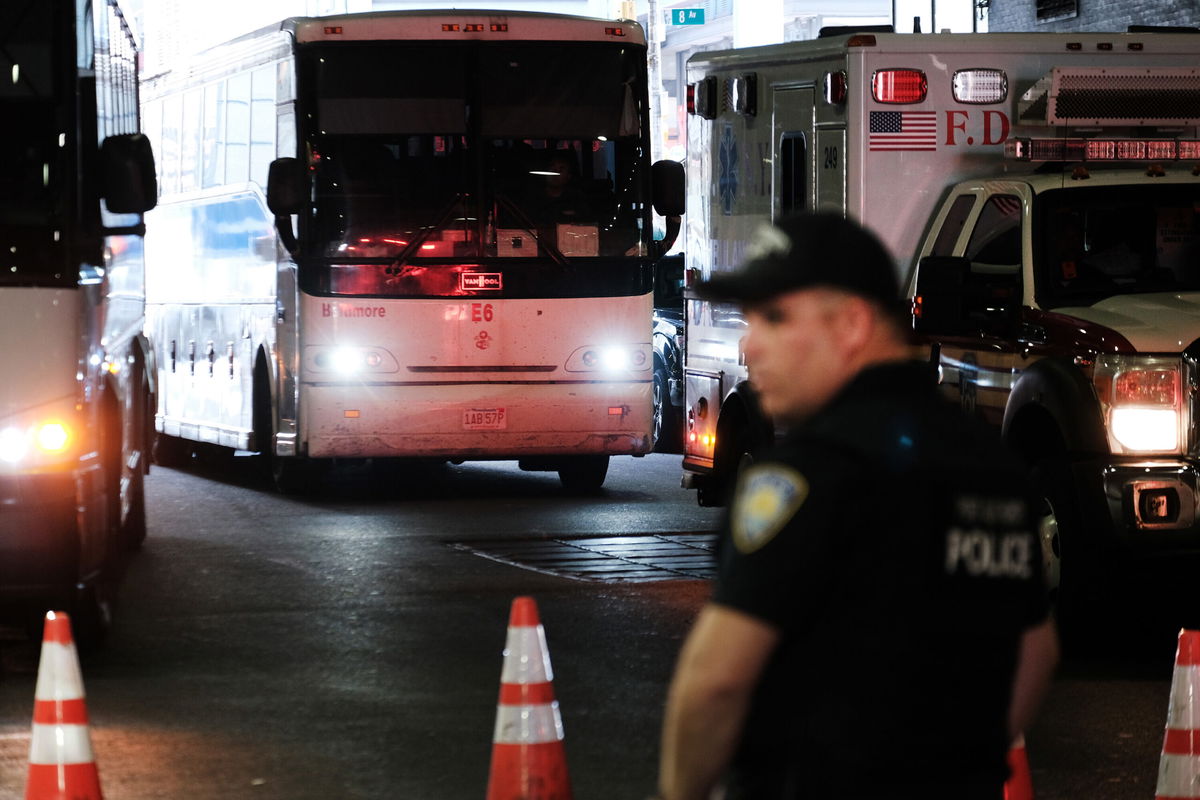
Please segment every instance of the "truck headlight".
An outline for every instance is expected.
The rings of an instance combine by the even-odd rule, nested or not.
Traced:
[[[1181,453],[1187,427],[1182,399],[1182,363],[1178,357],[1103,355],[1097,358],[1093,379],[1101,404],[1111,449],[1118,454]]]

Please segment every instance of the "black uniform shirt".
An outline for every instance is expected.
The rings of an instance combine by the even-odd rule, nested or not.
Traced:
[[[1024,467],[1002,446],[994,431],[966,418],[939,396],[926,363],[906,362],[873,367],[860,373],[834,400],[742,475],[721,544],[714,600],[778,626],[784,636],[757,689],[734,765],[735,782],[752,798],[894,796],[987,797],[1000,788],[1007,773],[1007,712],[1020,635],[1049,614]]]

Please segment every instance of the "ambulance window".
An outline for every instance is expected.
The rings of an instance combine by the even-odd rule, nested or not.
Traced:
[[[938,256],[952,256],[960,234],[975,204],[975,194],[965,194],[956,198],[948,212],[936,239],[931,255]]]
[[[1019,265],[1021,261],[1021,199],[1010,195],[996,195],[989,198],[981,211],[969,241],[965,255],[974,262],[999,265]]]
[[[806,208],[805,196],[806,178],[805,136],[801,133],[784,134],[781,141],[781,175],[779,205],[779,215],[784,216],[791,213],[802,211]]]

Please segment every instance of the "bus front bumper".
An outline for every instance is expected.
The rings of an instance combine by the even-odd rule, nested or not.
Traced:
[[[505,459],[549,455],[615,455],[648,453],[651,449],[652,382],[526,384],[392,385],[355,385],[308,384],[302,388],[301,439],[307,442],[307,456],[319,458],[425,457]]]

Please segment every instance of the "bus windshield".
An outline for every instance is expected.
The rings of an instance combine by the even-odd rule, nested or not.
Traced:
[[[71,108],[60,109],[56,102],[57,84],[53,71],[60,59],[54,55],[56,4],[29,0],[0,4],[0,97],[0,118],[8,122],[0,127],[0,175],[4,175],[4,191],[0,192],[0,239],[6,261],[0,279],[6,282],[36,279],[42,274],[61,271],[61,226],[69,210],[60,206],[64,201],[63,184],[67,156],[74,138],[69,116]]]
[[[578,43],[403,43],[315,46],[300,67],[315,72],[314,114],[309,156],[316,178],[316,200],[308,244],[310,254],[333,258],[385,258],[403,265],[439,259],[548,257],[560,263],[577,258],[643,256],[649,227],[643,195],[641,113],[635,89],[643,81],[638,53],[621,45]]]
[[[1035,229],[1038,302],[1044,308],[1091,305],[1109,297],[1136,293],[1200,291],[1200,187],[1159,185],[1141,187],[1119,186],[1053,190],[1039,194]]]

